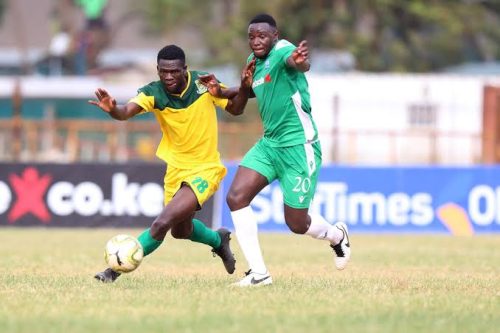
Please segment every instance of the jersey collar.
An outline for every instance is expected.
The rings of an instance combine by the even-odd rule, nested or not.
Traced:
[[[181,98],[183,97],[188,90],[191,84],[191,71],[188,70],[188,78],[186,86],[184,90],[179,94],[171,94],[171,95],[180,97]]]

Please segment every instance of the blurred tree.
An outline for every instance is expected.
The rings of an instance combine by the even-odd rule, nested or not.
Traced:
[[[246,45],[239,32],[243,29],[244,23],[240,22],[238,10],[238,1],[225,0],[200,1],[196,0],[145,0],[139,4],[134,1],[129,2],[132,9],[138,13],[142,14],[147,21],[145,34],[164,34],[189,29],[198,31],[205,42],[201,47],[207,51],[207,55],[203,61],[205,65],[212,65],[234,63],[242,53],[232,51],[240,49]]]
[[[5,9],[6,4],[6,0],[0,0],[0,24],[2,23]]]
[[[173,0],[144,0],[139,5],[136,1],[131,2],[131,6],[135,6],[139,13],[143,14],[148,21],[146,33],[156,34],[181,28],[188,24],[198,24],[193,21],[204,8],[201,7],[207,7],[204,2],[197,4],[195,0],[185,0],[181,1]],[[199,10],[193,10],[193,8],[201,9]]]
[[[500,58],[500,1],[496,0],[291,0],[218,0],[206,1],[184,0],[147,0],[141,3],[142,10],[149,23],[150,32],[159,33],[183,28],[189,25],[199,30],[207,44],[202,46],[208,50],[207,64],[229,63],[241,64],[249,53],[246,43],[246,32],[248,20],[258,12],[267,12],[276,17],[282,36],[294,42],[307,39],[313,48],[347,50],[355,56],[359,70],[369,71],[413,71],[420,72],[433,71],[462,62],[496,60]]]

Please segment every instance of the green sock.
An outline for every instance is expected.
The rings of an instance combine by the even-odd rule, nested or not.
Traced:
[[[205,226],[205,224],[199,220],[195,219],[192,220],[193,226],[193,231],[190,237],[190,241],[206,244],[214,248],[218,248],[221,244],[221,240],[220,236],[217,232],[212,230]]]
[[[138,238],[139,241],[143,248],[144,254],[145,257],[154,251],[161,245],[163,241],[159,241],[153,238],[150,233],[150,228],[149,228],[145,230],[144,230]]]

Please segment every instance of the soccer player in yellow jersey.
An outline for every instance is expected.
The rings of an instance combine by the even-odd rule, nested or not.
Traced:
[[[235,269],[235,260],[229,245],[230,232],[222,228],[216,231],[207,228],[203,222],[193,218],[195,213],[216,190],[226,173],[226,169],[221,162],[217,146],[217,129],[216,106],[236,115],[242,113],[248,99],[251,90],[253,63],[249,63],[242,72],[240,89],[237,94],[228,98],[218,98],[211,82],[213,75],[187,69],[184,50],[174,45],[168,45],[159,51],[157,58],[157,69],[159,80],[148,84],[138,90],[138,94],[125,105],[117,105],[116,100],[105,90],[100,88],[95,91],[98,101],[92,100],[88,102],[99,107],[113,118],[119,120],[125,120],[144,112],[153,112],[161,128],[163,136],[157,150],[157,156],[167,163],[167,171],[164,179],[165,205],[161,213],[153,222],[150,228],[145,230],[138,238],[144,250],[144,255],[148,255],[161,245],[168,231],[176,238],[185,239],[209,245],[222,260],[226,270],[231,275]],[[96,274],[95,278],[104,282],[113,282],[120,274],[109,268]],[[221,86],[215,85],[219,91]]]

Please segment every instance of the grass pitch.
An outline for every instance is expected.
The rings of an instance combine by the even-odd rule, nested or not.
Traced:
[[[219,258],[212,258],[209,247],[186,241],[175,240],[169,237],[159,250],[147,257],[137,271],[123,276],[114,284],[101,284],[91,277],[104,267],[103,250],[105,242],[112,236],[119,233],[139,234],[140,230],[104,229],[18,229],[2,228],[0,234],[0,332],[121,332],[288,332],[497,332],[500,325],[500,236],[477,236],[468,238],[428,235],[351,235],[353,257],[346,271],[335,271],[333,264],[333,255],[327,244],[304,236],[276,234],[261,234],[262,249],[275,283],[271,286],[249,289],[236,289],[228,286],[243,275],[246,265],[236,241],[232,242],[237,261],[237,271],[232,275],[227,275]]]

